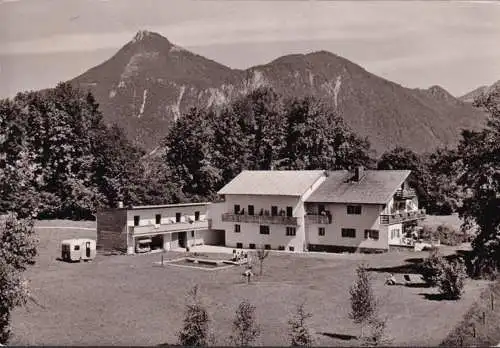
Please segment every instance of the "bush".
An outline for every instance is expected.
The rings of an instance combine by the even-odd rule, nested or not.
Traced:
[[[432,249],[430,252],[429,257],[424,260],[420,268],[420,272],[425,282],[432,286],[437,286],[443,269],[446,262],[444,258],[440,256],[437,249]]]
[[[440,274],[438,285],[441,293],[445,299],[449,299],[454,300],[459,299],[463,293],[464,284],[466,276],[466,269],[462,259],[458,259],[453,261],[445,263]]]

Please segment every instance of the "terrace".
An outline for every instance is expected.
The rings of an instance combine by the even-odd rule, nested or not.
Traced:
[[[208,229],[208,220],[204,220],[183,222],[177,222],[173,221],[165,224],[151,224],[139,226],[129,226],[128,228],[130,233],[137,235],[153,234],[167,232],[191,231],[194,230],[203,230]]]
[[[418,209],[418,210],[403,212],[388,214],[380,214],[380,225],[388,225],[400,223],[414,220],[425,219],[426,215],[425,209]]]
[[[227,222],[253,223],[260,224],[272,224],[291,225],[298,226],[298,218],[291,216],[284,216],[262,215],[236,214],[232,213],[223,213],[222,216],[222,221]]]

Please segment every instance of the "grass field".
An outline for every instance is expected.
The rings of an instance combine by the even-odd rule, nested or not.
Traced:
[[[358,335],[359,329],[348,320],[349,304],[349,288],[354,278],[356,266],[363,261],[373,268],[373,285],[376,296],[380,299],[380,313],[388,318],[388,333],[394,338],[393,345],[438,345],[458,323],[488,283],[483,281],[468,281],[465,295],[459,302],[431,300],[428,295],[436,292],[435,289],[399,286],[389,287],[383,285],[387,271],[404,272],[412,266],[412,259],[426,257],[426,252],[395,252],[371,255],[357,254],[332,254],[296,255],[273,252],[264,265],[264,275],[247,286],[241,275],[243,268],[237,266],[213,271],[170,266],[159,267],[153,264],[160,260],[160,254],[128,256],[98,256],[93,263],[69,264],[58,261],[60,240],[77,237],[96,237],[94,231],[63,228],[79,226],[89,228],[89,223],[43,222],[44,227],[61,226],[56,229],[47,228],[39,229],[40,241],[40,253],[37,264],[27,272],[33,293],[42,307],[32,304],[14,311],[12,345],[152,345],[177,342],[176,334],[182,323],[186,292],[195,284],[199,285],[202,299],[208,309],[220,345],[227,344],[235,309],[241,300],[247,299],[257,307],[256,314],[263,331],[256,345],[288,345],[287,322],[296,304],[305,301],[307,309],[314,314],[310,321],[317,345],[352,346],[359,345],[358,341],[338,339],[338,335]],[[182,254],[169,252],[164,255],[167,259],[179,258]],[[403,274],[395,274],[399,281]]]

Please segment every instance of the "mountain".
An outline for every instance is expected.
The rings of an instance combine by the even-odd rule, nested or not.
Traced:
[[[470,92],[458,98],[460,100],[466,103],[473,103],[475,98],[476,98],[484,94],[487,94],[492,92],[493,90],[500,89],[500,80],[489,86],[481,86]]]
[[[149,150],[156,148],[172,123],[191,107],[216,105],[221,104],[260,86],[269,86],[286,96],[298,96],[313,95],[322,99],[338,111],[349,125],[361,136],[367,137],[378,154],[399,144],[418,152],[433,150],[437,146],[454,145],[459,138],[460,128],[479,129],[486,118],[482,112],[455,98],[441,87],[435,86],[428,89],[409,89],[374,75],[348,60],[326,51],[283,56],[267,64],[253,67],[246,70],[235,70],[195,54],[173,44],[160,34],[140,30],[135,37],[108,60],[75,78],[72,82],[93,92],[101,106],[106,122],[117,122],[124,128],[129,137]]]

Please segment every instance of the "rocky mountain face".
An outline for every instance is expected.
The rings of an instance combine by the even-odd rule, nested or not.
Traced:
[[[267,64],[253,67],[246,70],[235,70],[195,54],[173,44],[159,34],[140,31],[135,37],[107,61],[75,78],[72,82],[93,92],[101,106],[106,122],[117,123],[124,128],[130,138],[150,151],[157,147],[173,122],[193,106],[203,107],[221,104],[261,86],[269,86],[285,96],[298,96],[313,95],[322,99],[338,111],[349,125],[361,136],[367,137],[376,151],[380,153],[397,145],[404,146],[418,152],[425,152],[444,145],[454,146],[462,128],[479,129],[484,123],[485,115],[469,104],[455,98],[441,87],[435,86],[428,89],[409,89],[369,73],[361,67],[337,55],[323,51],[302,55],[290,55],[281,57]]]
[[[500,80],[489,86],[481,86],[470,92],[458,98],[460,100],[465,103],[473,103],[475,98],[476,98],[484,94],[488,94],[493,92],[495,90],[500,90]]]

